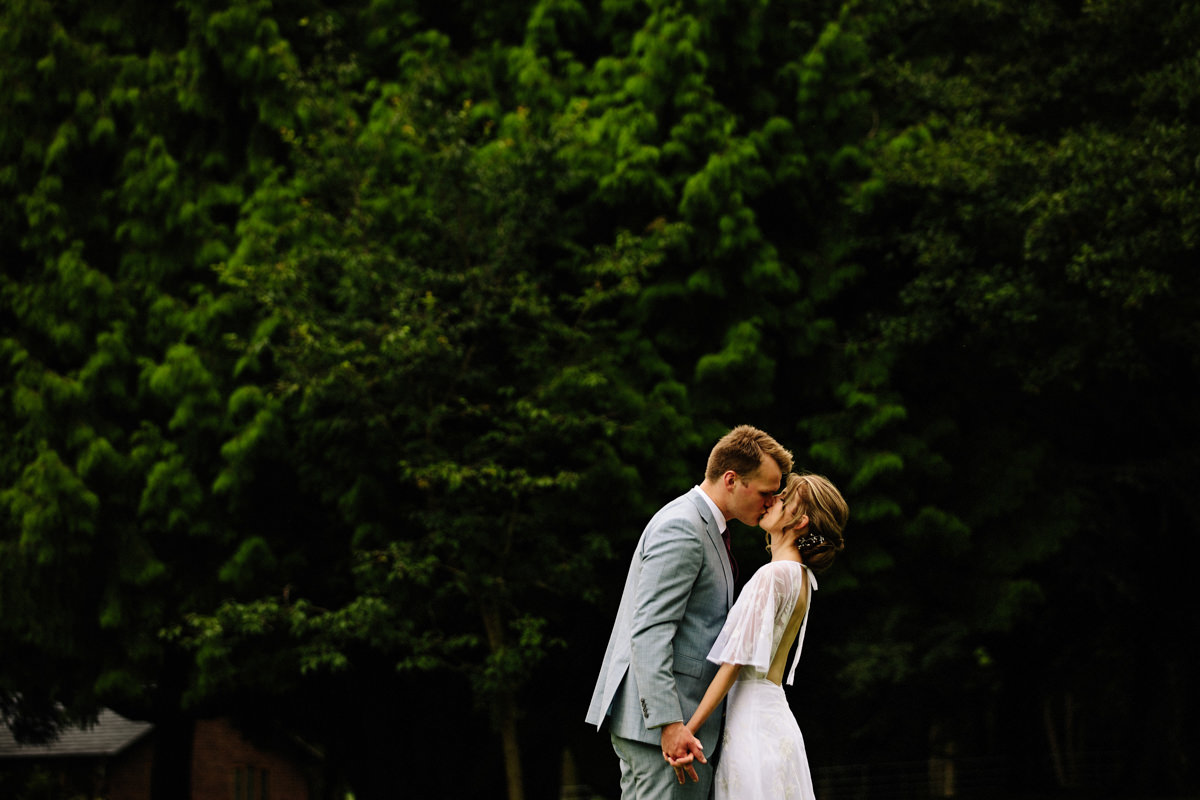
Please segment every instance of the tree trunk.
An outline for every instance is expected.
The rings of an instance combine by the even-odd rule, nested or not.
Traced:
[[[1076,759],[1075,727],[1073,697],[1070,692],[1064,696],[1063,709],[1063,732],[1060,739],[1054,720],[1051,698],[1045,698],[1043,704],[1043,718],[1057,783],[1061,788],[1071,788],[1076,785],[1078,778]]]
[[[182,700],[191,663],[190,655],[172,647],[166,654],[159,675],[159,684],[153,698],[153,759],[151,771],[149,800],[188,800],[191,796],[191,766],[194,735],[194,720],[182,711]]]
[[[955,741],[946,738],[941,725],[934,723],[930,730],[930,755],[928,761],[929,797],[948,798],[956,796]]]
[[[492,700],[493,715],[500,734],[505,767],[507,794],[508,800],[523,800],[524,796],[519,742],[517,728],[517,706],[515,692],[509,687],[504,687],[498,691]],[[490,651],[494,654],[502,653],[506,644],[501,616],[495,606],[485,601],[480,603],[480,609],[489,644]]]
[[[513,693],[505,691],[495,702],[503,751],[506,775],[507,795],[508,800],[523,800],[523,781],[517,727],[517,707]]]
[[[169,714],[155,720],[152,770],[151,771],[150,800],[186,800],[191,797],[191,764],[194,729],[194,721],[184,714]]]

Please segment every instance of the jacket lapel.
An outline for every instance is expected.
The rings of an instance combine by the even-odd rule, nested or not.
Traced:
[[[732,606],[734,598],[734,580],[730,562],[720,530],[712,510],[708,503],[692,491],[689,496],[704,521],[705,531],[711,543],[715,547],[725,583],[727,599],[727,608]]]

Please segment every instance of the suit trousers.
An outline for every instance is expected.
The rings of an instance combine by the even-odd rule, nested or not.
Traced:
[[[695,783],[685,774],[685,784],[679,784],[675,772],[665,760],[660,747],[635,740],[625,738],[609,732],[614,750],[619,758],[621,771],[621,800],[709,800],[712,795],[714,760],[706,754],[709,764],[693,761],[699,781]]]

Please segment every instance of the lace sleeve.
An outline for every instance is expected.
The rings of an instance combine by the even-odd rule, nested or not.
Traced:
[[[768,569],[769,564],[759,569],[743,589],[727,617],[726,622],[708,656],[708,660],[715,663],[727,663],[752,666],[761,671],[769,669],[773,653],[773,638],[775,622],[780,596],[776,570]]]

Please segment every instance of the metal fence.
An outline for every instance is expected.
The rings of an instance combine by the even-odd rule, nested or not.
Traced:
[[[995,800],[1022,793],[1014,787],[1029,786],[1028,775],[1014,775],[1014,770],[1029,770],[1029,765],[1017,766],[1006,756],[986,756],[887,762],[811,766],[817,800],[946,800],[950,798]],[[1077,797],[1079,790],[1095,789],[1099,798],[1117,777],[1115,765],[1120,762],[1109,753],[1095,752],[1069,765],[1059,765],[1060,776]],[[560,800],[609,800],[619,794],[615,786],[604,794],[587,785],[569,784],[563,787]],[[1047,776],[1054,774],[1053,764],[1035,765]]]
[[[813,767],[814,787],[818,800],[929,800],[933,798],[951,798],[1000,789],[1011,783],[1006,759],[998,757],[978,758],[933,759],[922,761],[880,762]]]

